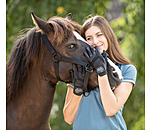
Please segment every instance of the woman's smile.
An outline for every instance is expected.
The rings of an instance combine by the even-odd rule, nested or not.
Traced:
[[[99,48],[103,47],[103,44],[99,44],[101,45],[97,45],[98,47]]]

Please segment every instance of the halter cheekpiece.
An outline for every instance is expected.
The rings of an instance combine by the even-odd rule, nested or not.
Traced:
[[[90,75],[90,73],[94,72],[92,71],[94,70],[89,68],[90,64],[89,62],[86,62],[71,58],[63,56],[56,52],[52,45],[45,34],[43,33],[41,33],[43,39],[46,45],[53,57],[54,64],[55,74],[58,80],[66,83],[69,83],[69,81],[65,81],[60,78],[59,73],[59,61],[64,61],[72,63],[77,64],[84,66],[85,70],[85,74],[84,79],[83,88],[84,92],[88,92],[87,87],[88,82]],[[85,97],[85,94],[84,95]]]

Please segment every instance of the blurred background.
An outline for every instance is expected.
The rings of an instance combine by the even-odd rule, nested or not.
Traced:
[[[77,22],[82,25],[89,15],[96,15],[96,14],[104,16],[108,21],[114,32],[119,42],[124,55],[136,66],[137,70],[137,78],[136,85],[131,94],[128,100],[125,105],[123,112],[123,115],[129,130],[145,130],[145,1],[143,0],[70,0],[24,0],[7,0],[6,3],[6,61],[9,56],[11,52],[12,46],[13,48],[13,43],[18,34],[22,29],[34,27],[35,26],[32,21],[31,16],[31,11],[34,11],[35,15],[45,20],[47,20],[51,17],[56,15],[61,17],[65,17],[68,13],[72,13],[72,20]],[[54,98],[54,101],[51,113],[50,119],[50,123],[53,130],[71,130],[73,125],[69,125],[64,121],[62,112],[67,88],[66,84],[62,82],[58,82]]]

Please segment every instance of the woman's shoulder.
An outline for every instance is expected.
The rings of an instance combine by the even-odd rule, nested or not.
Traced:
[[[120,65],[120,67],[119,67],[122,73],[123,78],[123,82],[132,82],[134,85],[136,81],[137,71],[137,70],[135,66],[131,64],[123,64],[125,65]]]
[[[130,64],[122,64],[124,65],[120,65],[120,69],[121,69],[123,75],[127,73],[132,73],[136,74],[137,72],[136,67],[134,65]]]

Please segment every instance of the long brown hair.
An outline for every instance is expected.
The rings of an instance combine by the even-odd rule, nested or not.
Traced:
[[[125,57],[121,51],[119,44],[113,31],[106,19],[104,17],[97,15],[95,16],[90,18],[85,21],[82,28],[82,35],[85,39],[85,34],[86,30],[90,28],[92,26],[98,26],[101,30],[103,34],[106,38],[108,43],[108,48],[106,52],[109,54],[109,58],[113,61],[119,64],[131,64]]]

